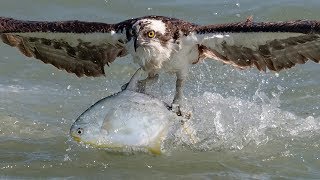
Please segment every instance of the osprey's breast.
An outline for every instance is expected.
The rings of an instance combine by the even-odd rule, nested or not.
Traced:
[[[198,59],[199,55],[198,49],[196,45],[186,44],[181,44],[179,50],[172,52],[171,58],[169,61],[165,61],[163,64],[163,69],[167,72],[184,72],[186,73],[190,64],[191,64]]]

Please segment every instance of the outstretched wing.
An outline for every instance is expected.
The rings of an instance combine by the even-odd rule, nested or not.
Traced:
[[[231,64],[241,68],[255,66],[260,70],[265,71],[267,68],[274,71],[278,71],[286,68],[290,68],[297,64],[303,64],[310,59],[319,63],[320,59],[320,21],[312,21],[302,20],[283,22],[253,22],[251,18],[248,18],[245,22],[225,24],[204,26],[197,26],[194,31],[200,54],[200,59],[206,57],[222,61],[227,64]]]
[[[3,42],[11,46],[19,49],[21,53],[28,57],[33,57],[47,63],[51,64],[60,69],[64,69],[68,72],[74,73],[78,76],[97,76],[104,75],[104,65],[112,62],[118,57],[125,56],[127,52],[123,44],[128,40],[126,35],[128,27],[132,24],[130,20],[115,24],[109,24],[92,22],[70,21],[50,22],[28,21],[17,20],[9,18],[0,18],[0,35]]]

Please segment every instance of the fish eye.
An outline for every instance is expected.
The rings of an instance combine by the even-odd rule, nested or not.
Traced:
[[[154,38],[155,36],[155,31],[152,30],[148,32],[147,35],[149,38]]]
[[[79,135],[83,134],[83,129],[82,128],[78,128],[76,132],[77,132],[78,136]]]

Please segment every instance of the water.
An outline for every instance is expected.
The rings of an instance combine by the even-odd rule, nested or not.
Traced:
[[[71,140],[68,133],[71,125],[79,114],[97,100],[120,90],[120,86],[127,81],[136,68],[130,65],[130,58],[124,58],[106,69],[108,78],[78,78],[40,62],[23,57],[17,50],[0,43],[0,178],[15,179],[24,178],[47,178],[51,179],[62,178],[76,179],[81,178],[138,179],[162,178],[183,179],[270,179],[278,178],[285,179],[318,179],[320,175],[320,135],[319,131],[320,125],[320,85],[319,78],[320,66],[310,63],[277,74],[271,73],[260,73],[256,70],[240,71],[213,61],[208,61],[193,68],[187,84],[186,91],[190,108],[194,110],[194,121],[187,123],[195,129],[196,141],[190,144],[190,138],[182,130],[165,143],[168,152],[161,156],[152,156],[145,154],[126,155],[106,152],[102,149],[96,149],[79,146]],[[152,14],[171,16],[203,24],[228,22],[244,20],[248,15],[253,15],[256,21],[300,19],[320,19],[320,1],[281,0],[257,1],[250,0],[216,1],[209,0],[193,1],[157,1],[133,0],[121,1],[99,0],[87,1],[57,0],[53,1],[45,0],[2,0],[0,8],[0,15],[23,19],[46,20],[61,20],[74,19],[109,22],[117,22],[128,18]],[[173,82],[167,75],[162,75],[157,87],[151,87],[155,95],[169,102],[172,98]]]

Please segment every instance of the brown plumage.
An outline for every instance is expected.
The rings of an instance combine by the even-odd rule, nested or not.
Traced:
[[[126,51],[121,47],[119,47],[107,44],[98,46],[84,43],[80,43],[74,47],[70,46],[67,42],[63,41],[47,40],[43,41],[42,39],[34,38],[29,38],[17,35],[9,34],[1,34],[1,40],[5,43],[11,46],[18,48],[21,53],[28,57],[33,57],[47,63],[51,64],[60,69],[63,69],[70,73],[74,73],[80,77],[84,75],[89,76],[99,76],[105,74],[104,69],[104,65],[110,63],[118,57],[126,55]]]
[[[224,41],[220,44],[221,48],[220,53],[213,49],[206,47],[206,52],[211,51],[211,55],[207,55],[206,57],[223,61],[224,63],[233,65],[242,69],[246,67],[256,66],[260,71],[265,71],[268,69],[275,71],[279,71],[283,69],[290,68],[297,64],[305,64],[309,59],[315,62],[319,63],[320,59],[320,39],[319,35],[320,31],[320,21],[315,21],[301,20],[282,22],[253,22],[252,17],[249,17],[245,22],[200,26],[195,29],[198,34],[219,33],[225,34],[230,33],[243,33],[243,37],[248,33],[262,33],[266,32],[279,33],[301,33],[301,35],[294,37],[289,37],[285,39],[271,39],[264,44],[258,45],[256,50],[247,47],[230,45]]]
[[[94,22],[72,21],[41,22],[37,21],[27,21],[17,20],[10,18],[0,17],[0,28],[1,38],[3,42],[17,48],[27,57],[34,57],[41,60],[46,63],[49,63],[60,69],[64,69],[68,72],[72,72],[79,76],[85,75],[90,76],[98,76],[104,74],[104,65],[112,62],[118,57],[124,56],[128,53],[123,47],[123,43],[113,44],[90,45],[90,42],[84,43],[75,47],[70,46],[67,42],[62,39],[39,39],[36,37],[23,37],[23,33],[37,33],[41,32],[50,33],[70,33],[74,34],[109,33],[112,31],[125,33],[128,39],[132,38],[128,32],[132,25],[139,19],[148,18],[160,20],[166,23],[167,28],[171,30],[162,38],[167,41],[171,38],[178,39],[182,36],[187,36],[191,33],[202,34],[219,33],[223,34],[232,33],[244,33],[283,32],[298,33],[309,34],[280,40],[276,39],[259,46],[258,50],[253,50],[249,48],[240,46],[232,46],[225,42],[221,42],[222,52],[216,50],[199,43],[199,58],[194,63],[198,62],[204,58],[210,58],[220,60],[224,62],[241,68],[254,66],[261,70],[266,71],[267,68],[271,70],[278,71],[285,68],[289,68],[297,64],[303,64],[309,59],[319,62],[320,56],[318,51],[319,43],[320,22],[316,21],[300,20],[284,22],[253,22],[252,17],[243,22],[200,26],[178,19],[159,16],[149,16],[124,21],[116,24],[110,24]]]

